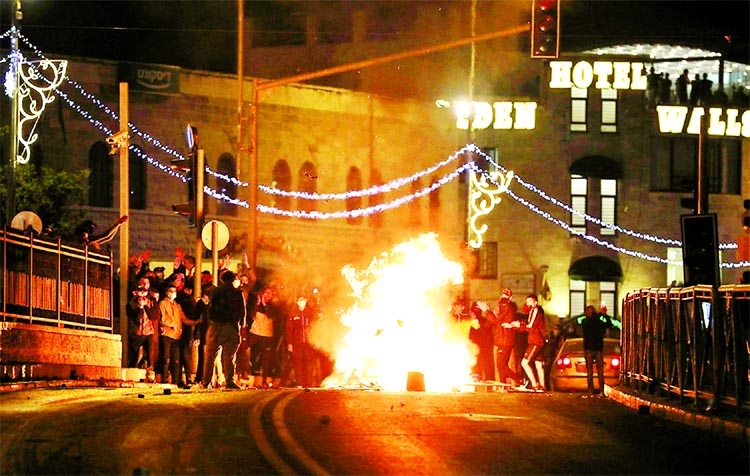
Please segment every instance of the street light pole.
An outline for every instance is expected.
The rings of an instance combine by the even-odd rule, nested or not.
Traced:
[[[16,170],[19,148],[19,132],[18,128],[20,116],[20,94],[19,90],[20,84],[20,71],[22,59],[19,46],[20,22],[22,19],[21,0],[15,0],[15,10],[12,18],[11,39],[11,72],[13,76],[13,83],[11,103],[11,124],[9,164],[7,180],[6,201],[6,211],[5,220],[6,224],[10,224],[15,215],[16,205],[15,194]]]
[[[129,227],[127,224],[120,229],[119,246],[119,261],[120,267],[119,280],[119,307],[120,317],[119,328],[122,344],[122,367],[127,368],[129,364],[129,341],[128,318],[126,312],[128,297],[129,237]],[[119,190],[119,199],[120,217],[129,216],[129,137],[126,133],[124,141],[119,147],[119,173],[120,177]],[[119,86],[120,102],[120,131],[129,131],[129,91],[127,82],[120,82]]]

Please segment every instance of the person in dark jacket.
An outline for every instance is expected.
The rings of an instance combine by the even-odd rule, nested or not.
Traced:
[[[593,374],[593,368],[594,362],[596,363],[597,375],[599,383],[599,391],[603,393],[605,381],[603,359],[604,337],[607,330],[612,327],[611,319],[606,315],[597,313],[594,306],[589,305],[585,309],[586,316],[582,323],[583,337],[583,343],[586,365],[588,390],[590,394],[594,395]]]
[[[503,323],[509,324],[516,320],[517,306],[512,300],[513,293],[511,289],[506,288],[502,290],[500,299],[497,308],[493,310],[487,308],[484,313],[493,326],[493,342],[496,354],[495,363],[499,380],[501,383],[508,384],[515,386],[520,383],[521,379],[517,373],[510,368],[509,364],[515,345],[515,335],[516,333],[514,329],[502,326]],[[483,302],[477,304],[486,307]]]
[[[213,364],[220,348],[222,349],[221,363],[226,381],[225,385],[227,389],[238,389],[242,388],[234,381],[234,359],[240,343],[240,324],[245,317],[245,304],[243,294],[239,289],[240,281],[232,271],[225,271],[221,277],[221,285],[214,290],[210,299],[209,323],[206,338],[205,357],[202,379],[200,383],[200,388],[208,388],[213,378],[214,366]]]

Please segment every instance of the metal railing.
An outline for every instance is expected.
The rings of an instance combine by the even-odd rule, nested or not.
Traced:
[[[750,285],[726,285],[719,288],[700,285],[684,288],[648,288],[628,293],[623,300],[623,326],[621,339],[623,352],[622,378],[624,383],[653,394],[659,392],[682,400],[691,398],[696,406],[706,404],[709,410],[721,404],[734,407],[739,411],[750,404],[748,389],[748,360],[750,356],[749,332],[750,318]]]
[[[113,333],[113,261],[111,255],[93,251],[88,247],[65,244],[59,239],[54,240],[2,228],[0,235],[1,254],[0,263],[3,271],[0,294],[0,321],[5,322],[19,322]]]

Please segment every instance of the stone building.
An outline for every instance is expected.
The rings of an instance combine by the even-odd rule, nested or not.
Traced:
[[[605,303],[616,316],[621,296],[634,289],[682,283],[681,215],[693,214],[680,203],[693,197],[698,138],[685,127],[674,133],[664,132],[659,113],[648,105],[643,86],[648,57],[564,54],[555,62],[528,58],[528,35],[512,34],[479,43],[406,57],[263,91],[257,105],[257,183],[282,190],[334,195],[401,181],[382,195],[314,201],[259,192],[258,204],[282,210],[341,213],[340,218],[314,219],[259,213],[257,265],[266,271],[293,274],[300,285],[336,285],[343,264],[363,265],[387,247],[423,232],[436,232],[448,253],[471,267],[468,291],[472,299],[497,300],[499,287],[512,287],[518,296],[537,292],[550,316],[579,315],[587,303]],[[131,208],[130,253],[151,250],[153,261],[169,263],[176,247],[195,253],[195,230],[172,212],[172,205],[186,200],[186,185],[168,168],[171,160],[188,152],[183,135],[187,123],[197,127],[209,169],[206,185],[224,198],[206,197],[206,218],[224,221],[231,231],[227,251],[237,263],[253,234],[247,216],[249,156],[238,149],[238,80],[233,76],[154,65],[116,63],[69,57],[68,78],[56,105],[41,118],[34,154],[57,166],[91,169],[88,215],[99,223],[114,222],[118,215],[118,165],[104,139],[117,129],[118,83],[129,82]],[[512,29],[523,22],[526,2],[478,2],[485,10],[472,14],[447,2],[420,2],[420,9],[398,1],[392,9],[311,10],[284,17],[300,26],[293,39],[259,42],[260,17],[249,23],[244,98],[252,98],[253,78],[283,78],[448,43],[475,34]],[[740,132],[717,132],[707,140],[709,212],[717,215],[719,243],[736,243],[741,232],[742,200],[750,195],[749,115],[727,104],[715,120],[740,123]],[[480,222],[487,225],[480,249],[467,251],[468,179],[456,178],[426,194],[422,192],[470,157],[488,173],[500,166],[516,173],[509,192]],[[722,283],[737,282],[741,269],[734,247],[721,249]],[[417,198],[382,212],[347,217],[346,212],[416,194]],[[482,152],[456,154],[468,143],[475,143]]]

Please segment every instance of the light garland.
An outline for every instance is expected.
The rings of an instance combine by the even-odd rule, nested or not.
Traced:
[[[258,204],[258,211],[281,216],[300,218],[325,220],[326,219],[349,218],[355,218],[372,215],[378,213],[397,208],[416,199],[428,194],[434,191],[453,180],[473,165],[472,161],[461,166],[452,172],[445,175],[428,186],[423,188],[412,194],[400,197],[389,202],[372,206],[345,211],[337,212],[328,212],[289,210],[285,210],[273,207]]]
[[[294,197],[312,200],[337,200],[378,194],[396,190],[448,164],[468,151],[478,154],[499,170],[507,170],[497,163],[474,144],[468,144],[441,162],[408,177],[396,179],[387,184],[343,193],[321,194],[292,191],[284,191],[263,185],[258,186],[259,190],[268,194]],[[468,167],[487,174],[473,163],[468,163],[430,185],[417,192],[386,203],[344,212],[333,212],[329,213],[281,210],[277,208],[257,204],[257,210],[263,213],[311,219],[353,218],[368,215],[396,208],[434,191],[453,180]],[[578,211],[561,201],[549,196],[545,192],[515,175],[514,178],[524,187],[553,204],[596,224],[633,237],[667,245],[681,246],[681,241],[652,236],[603,222],[599,219]],[[639,258],[669,264],[667,260],[619,247],[590,235],[573,230],[566,222],[555,218],[509,190],[508,195],[531,210],[573,234],[621,253]],[[97,128],[111,136],[112,131],[81,108],[57,87],[55,91],[75,110]],[[184,175],[175,172],[139,148],[131,147],[142,160],[184,182],[188,180]],[[185,157],[173,149],[160,143],[157,139],[141,131],[131,123],[130,127],[134,133],[148,143],[175,157]],[[117,114],[95,97],[87,92],[78,84],[66,77],[72,86],[112,118],[118,118]],[[246,201],[232,198],[205,185],[204,192],[212,198],[246,208],[250,207]],[[248,184],[228,175],[215,172],[206,165],[206,172],[221,180],[246,188]],[[747,261],[732,263],[721,263],[722,267],[740,268],[750,265]],[[735,243],[721,243],[718,249],[733,249],[738,247]],[[25,41],[40,57],[44,58],[43,54],[29,43],[23,35],[19,34],[19,38]],[[6,31],[0,38],[10,34]],[[5,58],[0,62],[7,62]]]

